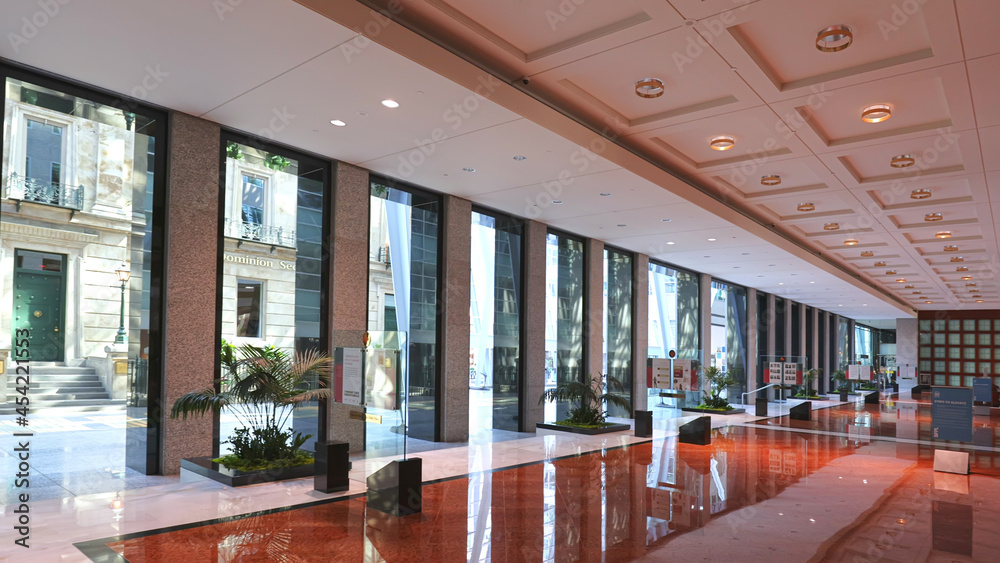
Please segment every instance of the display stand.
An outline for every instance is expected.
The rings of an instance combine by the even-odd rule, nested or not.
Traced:
[[[812,410],[811,405],[811,401],[804,401],[803,403],[794,406],[789,409],[789,416],[790,420],[809,421],[811,420],[811,414]]]
[[[679,442],[683,443],[699,445],[709,445],[711,442],[711,417],[707,416],[701,416],[690,422],[679,426]]]
[[[768,417],[768,401],[766,397],[763,398],[756,398],[755,403],[755,415],[761,417]]]
[[[322,442],[316,441],[314,489],[324,493],[347,491],[349,487],[349,472],[351,465],[349,458],[349,442],[333,441]]]
[[[422,512],[422,461],[420,457],[401,460],[394,460],[369,476],[366,481],[368,489],[367,502],[367,507],[398,517]]]
[[[635,411],[634,416],[634,435],[637,437],[652,437],[653,431],[653,415],[652,411],[645,410],[647,411]]]

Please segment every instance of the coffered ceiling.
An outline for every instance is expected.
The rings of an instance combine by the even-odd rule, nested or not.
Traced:
[[[998,307],[996,222],[1000,220],[1000,113],[991,95],[1000,87],[1000,5],[982,0],[842,0],[834,3],[793,0],[493,0],[415,0],[395,1],[273,0],[265,3],[187,0],[166,3],[97,0],[66,4],[25,44],[0,42],[0,56],[148,101],[398,178],[696,270],[860,319],[896,318],[916,309]],[[35,1],[5,2],[0,29],[8,38],[40,9]],[[818,31],[839,23],[851,27],[854,43],[840,52],[820,52],[815,46]],[[862,109],[875,104],[889,104],[892,117],[877,124],[861,121]],[[662,80],[664,95],[646,99],[636,94],[636,82],[646,78]],[[136,90],[151,67],[167,75],[152,88]],[[713,150],[708,143],[723,135],[736,141],[730,150]],[[897,155],[912,155],[914,166],[894,169],[888,162]],[[380,106],[387,97],[401,102],[397,110]],[[763,176],[780,176],[780,184],[763,185]],[[923,188],[931,194],[923,200],[910,196]],[[924,221],[928,213],[941,213],[940,221]]]

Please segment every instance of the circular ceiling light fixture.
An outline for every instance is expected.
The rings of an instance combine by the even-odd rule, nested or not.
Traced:
[[[950,262],[955,263],[959,263],[964,262],[964,258],[960,256],[955,256],[950,258]]]
[[[780,175],[766,175],[761,178],[760,183],[765,186],[776,186],[781,184],[781,179]]]
[[[926,304],[933,304],[933,301],[929,300],[925,301]]]
[[[942,249],[946,252],[956,252],[960,249],[957,246],[953,245],[947,245]]]
[[[911,155],[905,154],[903,155],[899,155],[893,156],[890,160],[890,166],[896,168],[904,168],[912,166],[915,164],[915,158]]]
[[[664,85],[663,81],[657,78],[645,78],[635,83],[635,92],[639,97],[649,99],[656,98],[662,96],[664,92]]]
[[[552,204],[555,205],[562,205],[563,203],[563,201],[559,200],[552,200]]]
[[[904,283],[907,281],[903,278],[899,278],[895,280],[897,281],[896,282],[900,283]]]
[[[935,232],[935,237],[939,239],[944,239],[951,238],[952,234],[951,231],[940,231],[936,233]]]
[[[914,289],[915,287],[915,286],[911,284],[907,284],[909,285],[904,286],[904,289]]]
[[[969,270],[968,267],[962,266],[958,266],[960,267],[956,267],[956,272],[966,272]]]
[[[469,173],[473,173],[477,171],[476,170],[475,168],[468,167],[464,167],[462,170]]]
[[[966,281],[972,280],[973,278],[971,275],[961,276],[961,280]]]
[[[886,275],[894,275],[898,272],[897,271],[893,269],[885,271]]]
[[[852,239],[846,239],[843,243],[848,246],[853,246],[859,244],[859,241],[851,238]]]
[[[388,108],[397,108],[399,107],[399,103],[394,100],[390,99],[386,99],[381,101],[382,105]]]
[[[512,158],[516,161],[522,161],[526,160],[526,157],[522,155],[516,155]]]
[[[884,267],[888,264],[887,263],[883,261],[879,261],[874,264],[874,267]]]
[[[710,145],[713,150],[723,151],[731,149],[735,144],[735,139],[731,137],[727,136],[718,136],[710,140]]]
[[[980,294],[975,294],[971,296],[973,297],[971,298],[976,299],[984,297]]]
[[[346,122],[343,121],[338,119],[334,119],[330,121],[331,124],[338,127],[342,127],[346,126]]]
[[[826,223],[828,224],[824,224],[824,230],[829,231],[834,231],[839,230],[840,227],[838,223]]]
[[[861,115],[862,120],[868,123],[878,123],[886,120],[891,117],[891,107],[886,104],[878,104],[864,108]]]
[[[981,299],[978,299],[974,302],[978,303],[982,303],[985,301]]]
[[[816,48],[820,51],[829,53],[841,51],[849,47],[853,41],[853,31],[849,26],[842,24],[830,26],[818,32],[815,44]]]
[[[872,251],[862,251],[860,255],[862,257],[872,257],[874,256],[874,252]]]
[[[973,282],[971,282],[966,284],[966,287],[976,287],[977,285],[977,283]]]
[[[940,213],[934,212],[936,213],[931,213],[925,214],[924,221],[927,222],[937,222],[943,220],[943,215]]]
[[[912,294],[915,295],[919,295],[923,292],[919,291],[913,291]]]
[[[924,188],[912,190],[911,195],[910,194],[911,199],[920,200],[927,199],[931,197],[932,193],[930,189]]]
[[[814,211],[815,207],[814,203],[809,202],[798,203],[797,210],[801,212],[805,212]]]

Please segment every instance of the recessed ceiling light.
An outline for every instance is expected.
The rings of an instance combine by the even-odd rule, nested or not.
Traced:
[[[761,178],[760,183],[765,186],[775,186],[781,184],[781,179],[780,175],[766,175]]]
[[[711,139],[710,144],[711,148],[715,150],[722,151],[728,150],[732,148],[735,144],[735,140],[731,137],[727,136],[719,136]]]
[[[872,257],[874,256],[874,252],[872,251],[862,251],[860,255],[862,256],[860,257]]]
[[[915,158],[911,155],[905,154],[903,155],[899,155],[893,156],[890,160],[890,166],[897,168],[904,168],[912,166],[915,164]]]
[[[888,264],[886,262],[882,261],[878,261],[874,263],[874,267],[884,267]]]
[[[906,282],[905,278],[899,278],[895,281],[899,283],[904,283]]]
[[[931,190],[926,188],[922,188],[913,190],[910,195],[911,199],[920,200],[930,198],[932,194]]]
[[[982,303],[985,301],[981,299],[978,299],[974,302],[978,303]]]
[[[389,108],[397,108],[399,107],[399,103],[394,100],[390,99],[384,99],[386,100],[382,100],[381,104],[386,107]]]
[[[936,233],[935,232],[935,237],[939,239],[944,239],[951,238],[952,234],[951,231],[940,231]]]
[[[848,246],[853,246],[859,244],[859,241],[855,239],[845,239],[844,244]]]
[[[969,270],[968,267],[962,266],[958,266],[960,267],[956,267],[956,272],[966,272]]]
[[[750,253],[748,252],[742,252],[741,255],[744,256],[750,255]]]
[[[979,298],[982,298],[982,295],[980,294],[976,294],[971,296],[975,299]]]
[[[626,224],[617,224],[617,227],[626,227]]]
[[[815,210],[815,205],[811,202],[798,203],[797,210],[801,212],[807,212]]]
[[[516,161],[522,161],[526,160],[526,157],[522,155],[516,155],[512,158]]]
[[[955,263],[959,263],[964,262],[964,257],[959,256],[955,256],[950,258],[950,262]]]
[[[866,304],[861,305],[864,307],[865,307],[868,305]]]
[[[826,223],[828,224],[824,224],[824,230],[831,231],[835,231],[839,229],[840,227],[838,223]]]
[[[811,284],[815,284],[817,282],[813,281],[808,282]]]
[[[709,242],[713,242],[717,240],[716,238],[709,238],[707,239]]]
[[[663,218],[659,221],[666,223],[668,223],[672,221],[672,219],[668,218]]]
[[[815,44],[816,48],[822,52],[836,52],[841,51],[849,47],[853,41],[853,34],[852,30],[849,26],[842,24],[838,24],[826,28],[818,32]]]
[[[556,205],[560,205],[563,204],[563,201],[559,200],[552,200],[552,204]]]
[[[769,264],[768,267],[776,267],[776,264]]]
[[[778,285],[784,285],[783,282],[779,282]]]
[[[973,282],[971,282],[966,284],[966,287],[976,287],[977,285],[977,283]]]
[[[925,301],[926,304],[933,304],[933,301],[929,300]]]
[[[878,123],[886,120],[891,117],[891,106],[884,104],[879,104],[866,107],[862,112],[861,117],[863,121],[870,123]]]
[[[947,245],[942,249],[946,252],[955,252],[959,250],[958,246],[952,245]]]
[[[916,287],[913,285],[908,285],[904,286],[904,289],[913,289]]]
[[[611,193],[603,192],[604,193],[600,193],[600,196],[604,197],[608,197],[611,196]]]
[[[885,271],[886,275],[894,275],[898,272],[897,271],[893,269]]]
[[[664,85],[663,81],[657,78],[645,78],[635,83],[635,93],[640,97],[649,99],[662,96],[664,92]]]
[[[343,127],[347,124],[343,121],[338,119],[334,119],[330,121],[331,124],[338,127]]]
[[[929,213],[925,215],[924,220],[926,222],[935,222],[943,220],[943,214],[935,212],[937,213]]]
[[[921,293],[921,291],[913,291],[912,294],[915,295],[920,295]]]
[[[673,241],[669,241],[665,243],[668,245],[673,245],[677,244]]]
[[[463,171],[471,173],[476,172],[476,169],[474,168],[469,167],[465,167],[464,166]]]
[[[968,281],[973,279],[974,278],[970,275],[965,275],[967,276],[963,276],[960,278],[964,281]]]

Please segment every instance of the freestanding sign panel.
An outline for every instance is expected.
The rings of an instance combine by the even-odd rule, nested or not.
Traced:
[[[859,369],[859,379],[866,381],[872,381],[872,370],[870,365],[861,365],[856,367],[860,368]]]
[[[783,363],[783,383],[787,385],[801,385],[801,373],[798,368],[798,364],[792,363]]]
[[[860,366],[852,364],[848,366],[848,380],[856,380],[860,379]]]
[[[363,379],[362,360],[362,353],[361,349],[355,348],[343,348],[343,395],[342,399],[344,404],[357,405],[361,405],[362,401],[362,383]]]
[[[648,385],[650,388],[663,389],[669,389],[671,385],[671,373],[670,368],[671,360],[662,358],[648,358],[649,370]]]
[[[973,389],[965,387],[942,387],[934,386],[932,390],[932,435],[933,439],[972,442],[973,398]]]
[[[781,384],[783,380],[783,364],[780,362],[770,362],[768,370],[768,384]]]
[[[988,403],[992,404],[992,382],[991,378],[986,377],[984,378],[973,378],[973,385],[974,401],[978,403]]]
[[[695,378],[692,373],[692,364],[691,360],[674,360],[674,376],[673,388],[680,391],[697,391]]]

